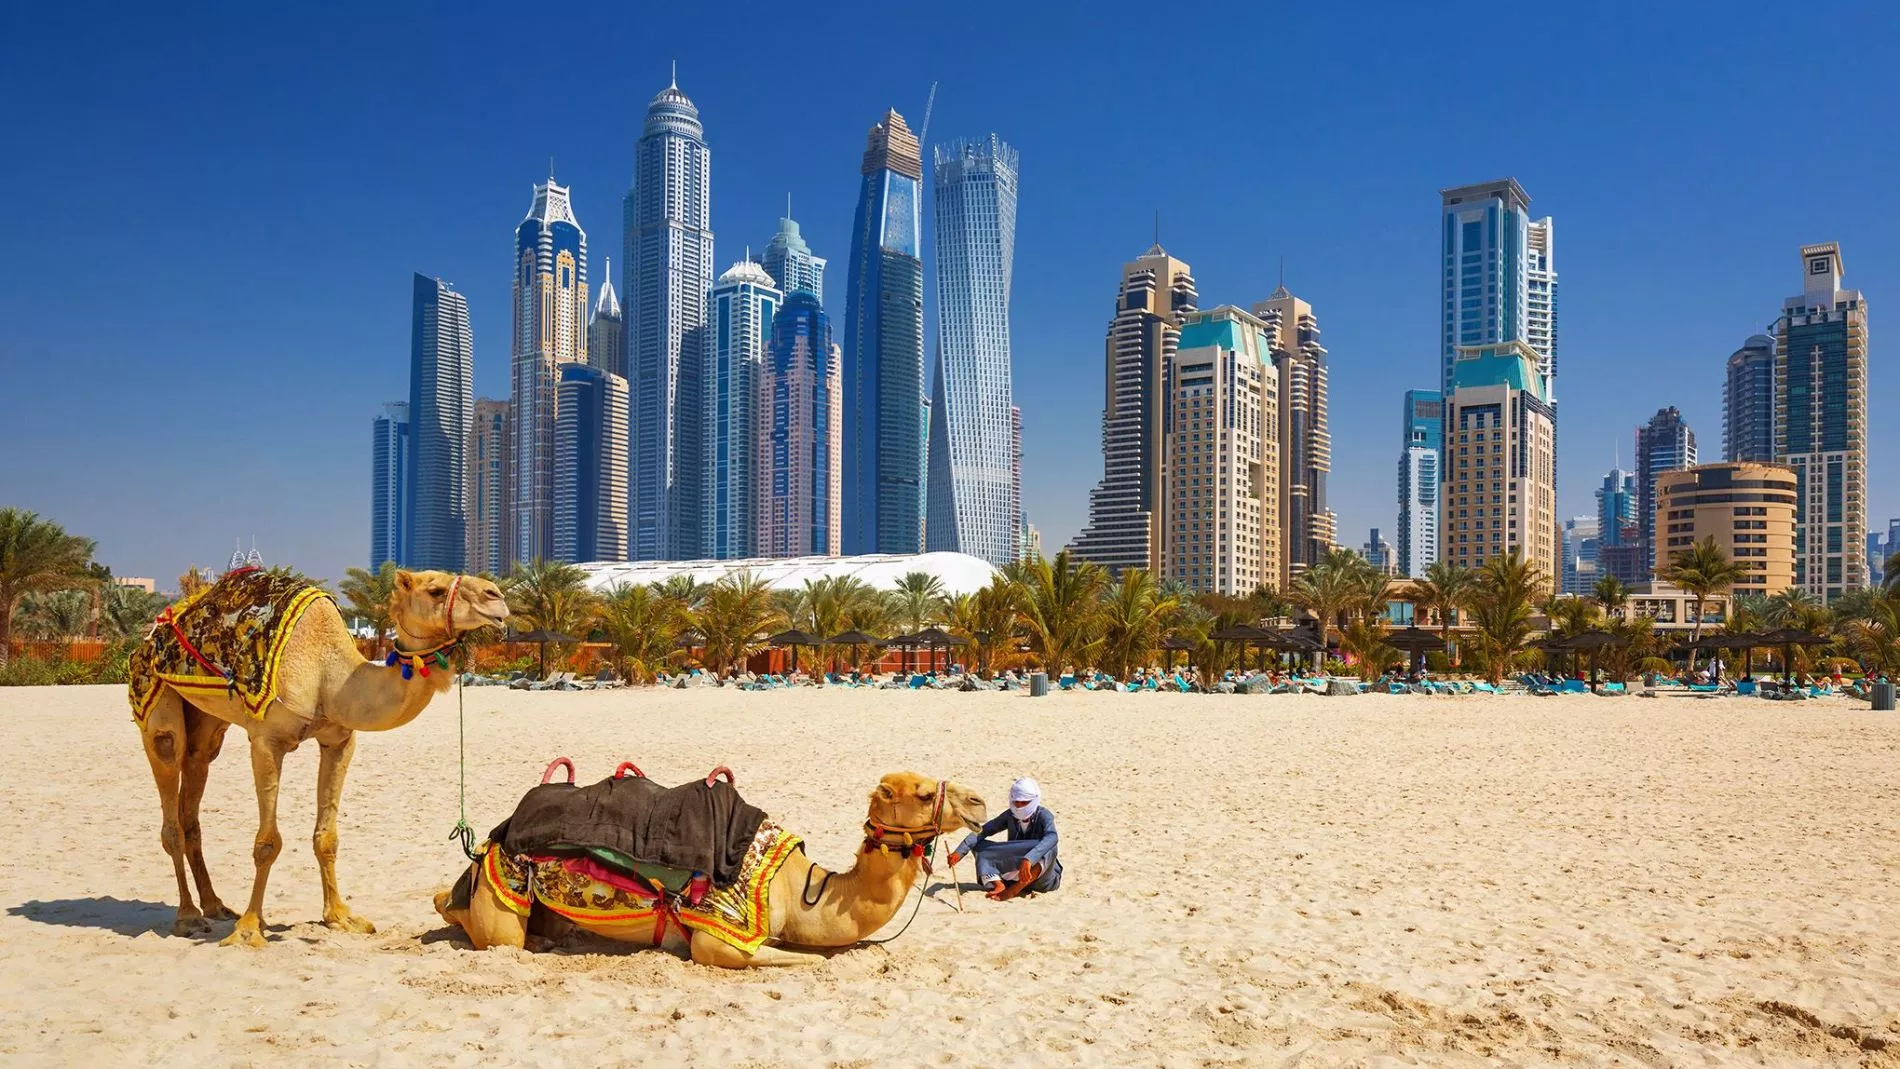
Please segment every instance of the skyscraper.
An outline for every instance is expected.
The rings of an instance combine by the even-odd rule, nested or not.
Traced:
[[[1019,531],[1013,502],[1019,499],[1012,445],[1012,389],[1009,315],[1019,167],[1017,151],[992,134],[983,140],[936,147],[933,168],[938,343],[930,412],[926,544],[928,550],[962,552],[1001,565],[1019,558]]]
[[[1597,523],[1601,545],[1616,546],[1623,544],[1625,531],[1636,524],[1638,512],[1638,499],[1635,474],[1614,467],[1605,476],[1595,493],[1597,504]]]
[[[1398,494],[1399,502],[1397,564],[1399,575],[1421,579],[1429,567],[1439,559],[1439,479],[1442,465],[1439,448],[1443,432],[1444,396],[1437,390],[1407,390],[1404,396],[1402,450],[1399,466]]]
[[[1253,313],[1267,324],[1279,378],[1280,450],[1282,469],[1279,479],[1281,499],[1279,511],[1285,544],[1282,550],[1283,574],[1268,578],[1280,590],[1333,549],[1337,539],[1337,519],[1327,507],[1326,479],[1330,470],[1327,351],[1319,343],[1319,329],[1310,304],[1290,294],[1283,282],[1266,301],[1253,305]]]
[[[1466,567],[1478,567],[1491,557],[1518,550],[1553,586],[1561,580],[1555,512],[1555,422],[1539,354],[1520,340],[1496,346],[1460,346],[1452,379],[1453,390],[1445,406],[1442,496],[1441,558]]]
[[[471,573],[498,574],[504,569],[506,518],[511,489],[509,454],[512,438],[509,420],[510,404],[505,400],[479,398],[474,403],[474,416],[468,445],[465,452],[467,500],[466,570]]]
[[[1646,424],[1636,429],[1636,484],[1638,496],[1636,523],[1646,544],[1645,567],[1652,573],[1659,563],[1668,563],[1658,556],[1658,547],[1654,540],[1658,478],[1663,472],[1692,467],[1698,462],[1695,434],[1682,419],[1679,409],[1672,406],[1658,411]]]
[[[561,367],[556,421],[552,537],[552,559],[571,563],[626,560],[627,547],[627,416],[629,399],[625,379],[587,364],[569,363]]]
[[[401,563],[414,568],[461,572],[465,566],[466,522],[465,450],[472,423],[472,345],[466,299],[442,281],[417,274],[413,277],[412,332],[409,403],[410,483],[408,498],[411,518],[405,528],[408,550]]]
[[[1599,544],[1597,521],[1588,516],[1578,516],[1565,521],[1562,532],[1561,559],[1562,582],[1560,590],[1564,595],[1589,596],[1596,582]]]
[[[633,560],[677,559],[698,556],[705,532],[702,488],[705,400],[707,297],[713,282],[713,233],[710,227],[710,155],[697,109],[674,83],[651,99],[637,148],[634,178],[623,202],[624,244],[624,325],[631,396],[631,549]]]
[[[1090,494],[1088,522],[1072,546],[1077,556],[1094,562],[1115,573],[1132,567],[1160,572],[1166,540],[1163,525],[1164,435],[1171,421],[1172,404],[1165,380],[1179,343],[1181,318],[1196,309],[1198,296],[1188,264],[1170,257],[1158,243],[1125,267],[1115,309],[1107,330],[1102,434],[1104,475]]]
[[[1844,265],[1837,242],[1803,246],[1805,292],[1785,301],[1775,334],[1776,462],[1792,467],[1798,480],[1795,585],[1826,600],[1868,584],[1868,571],[1860,543],[1868,528],[1867,304],[1859,291],[1840,288]]]
[[[1770,462],[1774,459],[1775,437],[1774,340],[1766,335],[1753,335],[1729,358],[1724,389],[1725,460]]]
[[[757,556],[758,521],[756,517],[761,391],[767,348],[773,320],[784,298],[765,269],[748,259],[736,264],[721,275],[712,292],[711,361],[705,429],[708,439],[702,449],[707,469],[699,480],[708,498],[701,508],[708,521],[705,541],[692,556],[719,559],[739,559]]]
[[[1530,197],[1512,178],[1441,190],[1442,264],[1442,390],[1449,392],[1459,348],[1520,341],[1534,351],[1549,393],[1556,370],[1557,336],[1557,275],[1554,265],[1554,223],[1549,217],[1533,220],[1529,216]]]
[[[763,383],[758,485],[758,555],[773,557],[839,555],[842,545],[844,400],[841,349],[832,341],[829,321],[816,294],[795,289],[775,317]]]
[[[511,468],[513,487],[507,564],[552,556],[553,452],[560,365],[586,361],[586,322],[588,315],[585,234],[573,213],[568,190],[550,179],[535,186],[532,208],[517,230],[513,312],[512,413]]]
[[[1374,527],[1369,529],[1369,537],[1362,547],[1361,556],[1381,573],[1394,574],[1396,569],[1396,551],[1392,544],[1384,538],[1379,528]]]
[[[601,280],[599,291],[587,328],[587,352],[590,365],[621,377],[626,378],[626,351],[622,308],[612,282],[611,258],[607,258]]]
[[[405,543],[409,515],[410,465],[410,447],[408,405],[405,401],[383,404],[382,411],[373,419],[370,571],[378,570],[384,562],[406,563],[407,551]]]
[[[1243,596],[1283,572],[1280,509],[1279,381],[1267,323],[1231,305],[1184,315],[1165,381],[1169,411],[1162,452],[1167,469],[1163,484],[1164,519],[1167,527],[1161,576],[1197,591]]]
[[[802,237],[799,224],[789,216],[790,208],[788,197],[787,215],[779,220],[778,230],[765,247],[760,262],[779,290],[788,295],[796,289],[806,289],[823,302],[823,272],[828,261],[812,254],[810,247]]]
[[[918,142],[900,115],[892,109],[870,129],[861,166],[862,181],[853,233],[842,353],[847,402],[844,424],[844,553],[917,553],[924,545],[927,409],[924,379],[920,210],[921,156]]]

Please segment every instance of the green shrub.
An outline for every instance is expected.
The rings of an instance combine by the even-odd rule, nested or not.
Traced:
[[[95,665],[87,662],[69,661],[59,663],[53,666],[54,682],[61,685],[90,684],[95,682]]]
[[[1338,658],[1328,658],[1323,663],[1323,672],[1329,676],[1344,676],[1352,673],[1352,668],[1345,661]]]
[[[55,663],[35,658],[19,657],[10,660],[4,668],[0,668],[0,686],[42,686],[53,685],[58,681]]]

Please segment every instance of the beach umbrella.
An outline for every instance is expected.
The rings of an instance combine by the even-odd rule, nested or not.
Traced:
[[[1270,646],[1278,647],[1281,638],[1277,632],[1251,625],[1241,624],[1212,631],[1208,637],[1220,641],[1235,641],[1242,644],[1242,654],[1243,664],[1245,648],[1250,645],[1257,646],[1260,652],[1259,667],[1264,671],[1264,652]]]
[[[837,646],[848,646],[852,649],[853,667],[855,671],[861,659],[858,652],[861,647],[876,645],[882,640],[862,631],[853,629],[842,632],[827,639],[826,644]]]
[[[1548,660],[1553,657],[1567,658],[1571,651],[1565,635],[1552,634],[1534,642],[1528,643],[1528,647],[1545,653]]]
[[[883,648],[895,648],[904,651],[902,666],[904,672],[909,673],[912,669],[910,653],[919,646],[915,635],[907,634],[900,634],[878,643]]]
[[[798,649],[802,646],[818,646],[822,640],[817,636],[795,629],[791,629],[771,636],[766,641],[769,646],[780,648],[788,647],[792,650],[791,671],[795,673],[798,667]]]
[[[1622,636],[1598,629],[1589,629],[1570,636],[1564,640],[1565,646],[1570,650],[1589,653],[1589,672],[1593,690],[1598,686],[1597,654],[1606,647],[1626,645],[1626,641]]]
[[[540,673],[544,679],[546,675],[546,645],[551,644],[570,644],[581,641],[573,636],[541,629],[536,629],[530,631],[504,635],[502,639],[503,643],[516,644],[524,643],[537,644]]]
[[[970,641],[931,625],[911,636],[920,645],[929,652],[931,671],[936,671],[935,650],[945,650],[952,646],[967,646]],[[945,658],[947,668],[947,652]]]
[[[1828,639],[1810,632],[1795,628],[1782,628],[1762,634],[1758,638],[1760,645],[1768,647],[1780,647],[1783,651],[1783,663],[1785,679],[1793,680],[1793,650],[1794,646],[1818,645],[1827,643]]]
[[[1160,647],[1168,652],[1168,663],[1171,670],[1174,666],[1174,652],[1191,652],[1199,647],[1193,639],[1174,635],[1170,635],[1161,640]]]
[[[1413,626],[1391,633],[1383,638],[1384,643],[1410,655],[1411,671],[1415,676],[1420,670],[1425,654],[1429,652],[1444,652],[1446,644],[1440,635]]]

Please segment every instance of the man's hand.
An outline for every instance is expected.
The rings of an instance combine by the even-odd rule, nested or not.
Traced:
[[[1033,881],[1037,875],[1036,866],[1030,861],[1026,859],[1021,862],[1017,874],[1017,879],[1025,883]]]
[[[947,856],[947,864],[953,868],[962,860],[962,855],[953,849]]]

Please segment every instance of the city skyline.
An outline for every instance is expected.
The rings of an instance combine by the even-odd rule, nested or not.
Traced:
[[[1430,331],[1430,237],[1417,222],[1434,189],[1485,175],[1515,174],[1564,225],[1562,516],[1588,511],[1590,493],[1615,444],[1659,404],[1675,404],[1706,434],[1719,427],[1721,361],[1744,336],[1763,331],[1786,285],[1788,249],[1827,239],[1855,247],[1854,284],[1875,299],[1894,286],[1891,198],[1864,180],[1886,148],[1819,131],[1844,165],[1831,198],[1802,198],[1806,178],[1774,164],[1711,192],[1685,166],[1789,115],[1787,95],[1756,86],[1728,89],[1681,146],[1620,127],[1596,135],[1590,121],[1628,107],[1628,95],[1562,103],[1535,138],[1510,134],[1485,147],[1430,145],[1388,122],[1397,113],[1419,126],[1454,107],[1463,75],[1408,64],[1403,17],[1366,42],[1425,79],[1398,95],[1385,77],[1328,96],[1315,150],[1276,169],[1270,186],[1168,167],[1126,152],[1127,137],[1165,112],[1156,100],[1110,110],[1088,102],[1106,83],[1064,57],[1030,80],[1006,66],[993,83],[944,82],[931,131],[1003,125],[1037,162],[1037,181],[1065,191],[1021,224],[1014,340],[1028,460],[1026,496],[1052,550],[1079,527],[1098,454],[1101,294],[1131,251],[1145,245],[1157,205],[1167,247],[1195,264],[1210,301],[1250,301],[1272,288],[1279,253],[1325,320],[1335,365],[1333,503],[1345,531],[1391,523],[1390,394],[1361,386],[1389,380],[1417,387],[1420,327]],[[494,274],[495,220],[518,211],[518,191],[554,152],[584,221],[610,217],[629,170],[631,131],[626,120],[553,116],[526,128],[504,99],[439,131],[402,126],[412,151],[304,70],[282,75],[328,122],[315,132],[328,162],[267,138],[258,156],[319,184],[292,217],[276,187],[204,181],[244,224],[219,237],[241,249],[258,233],[296,234],[311,284],[298,300],[308,327],[265,343],[270,365],[338,372],[312,378],[294,420],[272,405],[240,402],[224,433],[269,425],[278,442],[237,462],[246,479],[294,479],[301,492],[265,511],[217,501],[179,530],[134,532],[115,517],[145,500],[137,485],[114,508],[75,499],[35,470],[13,473],[8,497],[100,534],[107,559],[144,574],[219,551],[228,530],[254,530],[273,555],[333,576],[349,558],[326,547],[360,540],[368,502],[359,488],[368,445],[355,430],[380,399],[401,397],[400,348],[407,316],[406,270],[371,287],[334,269],[342,249],[357,263],[390,262],[452,277],[471,298],[478,393],[505,394],[508,283]],[[136,398],[126,423],[138,429],[188,381],[250,397],[244,360],[223,338],[179,329],[195,298],[176,287],[209,253],[150,240],[192,196],[183,176],[245,162],[215,140],[248,106],[239,85],[252,75],[239,67],[179,93],[165,112],[193,117],[192,129],[143,135],[135,124],[111,141],[151,179],[135,190],[101,182],[86,148],[58,129],[108,130],[149,110],[147,101],[121,99],[110,114],[75,110],[111,86],[86,87],[22,129],[45,133],[47,152],[5,164],[60,167],[52,211],[23,225],[22,241],[57,217],[75,240],[41,243],[58,260],[97,242],[107,188],[138,218],[111,235],[123,248],[105,272],[148,344],[102,344],[125,328],[103,321],[62,337],[41,328],[69,299],[28,277],[9,289],[8,344],[10,381],[27,397],[54,396],[42,369],[104,359],[104,396]],[[805,235],[836,258],[854,183],[836,176],[878,95],[921,115],[925,88],[914,72],[955,52],[954,35],[901,65],[867,56],[862,83],[817,94],[790,129],[747,100],[735,74],[761,61],[746,45],[719,56],[678,48],[723,153],[714,223],[758,242],[792,190]],[[1671,66],[1654,68],[1648,89],[1696,105],[1711,64],[1757,53],[1761,21],[1742,17],[1698,34]],[[1657,241],[1675,241],[1690,284],[1661,315],[1615,299],[1619,269]],[[1529,29],[1563,24],[1570,40],[1545,73],[1554,91],[1586,77],[1572,53],[1602,49],[1589,66],[1639,55],[1590,25],[1536,14]],[[374,188],[406,198],[374,228],[341,227],[362,192],[329,182],[339,166],[377,152],[387,173]],[[615,62],[608,90],[585,80],[586,96],[642,99],[665,78],[671,43]],[[416,75],[453,86],[457,68],[491,54],[502,38],[479,18],[453,63],[425,44],[414,57]],[[1259,112],[1264,96],[1218,74],[1187,98],[1212,121]],[[103,479],[124,464],[107,439],[63,448],[54,475]],[[181,55],[242,53],[234,26],[175,42]],[[1865,95],[1869,70],[1857,45],[1841,56],[1838,92]],[[1873,519],[1894,511],[1894,480],[1875,465],[1867,491]],[[1127,59],[1134,43],[1089,35],[1092,61]],[[1080,165],[1110,153],[1130,172],[1106,184]],[[13,71],[67,84],[44,60],[22,54]],[[215,452],[205,428],[179,428],[179,450]],[[1009,101],[1060,106],[1061,121],[1004,111]],[[1292,23],[1323,42],[1343,32],[1302,14]],[[1889,456],[1896,442],[1875,420],[1869,452]],[[287,315],[265,291],[242,314]],[[132,74],[145,64],[110,47],[80,70],[110,56]],[[161,246],[182,257],[175,268],[152,270],[150,254]],[[1312,213],[1262,213],[1276,201],[1312,204]],[[29,405],[23,427],[50,429]],[[1305,215],[1333,219],[1325,236]],[[1614,225],[1642,215],[1643,229]]]

